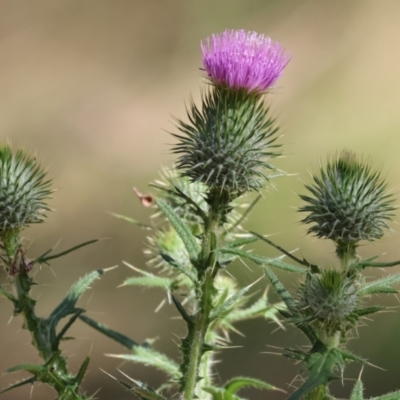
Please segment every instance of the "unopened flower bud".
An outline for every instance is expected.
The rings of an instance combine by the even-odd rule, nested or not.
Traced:
[[[348,249],[350,251],[355,248],[360,240],[373,241],[382,237],[384,228],[387,228],[387,222],[393,215],[392,196],[387,191],[387,184],[380,176],[379,172],[373,172],[368,164],[364,163],[353,152],[343,151],[338,157],[330,160],[325,168],[321,168],[319,175],[313,175],[314,183],[306,186],[311,195],[299,195],[307,204],[301,207],[299,211],[310,213],[301,221],[306,224],[311,224],[308,233],[312,233],[319,237],[333,240],[337,246],[337,252],[339,256]]]

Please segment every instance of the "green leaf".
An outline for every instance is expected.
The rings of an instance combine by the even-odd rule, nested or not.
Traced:
[[[232,241],[225,244],[226,248],[235,248],[240,247],[244,245],[256,242],[258,239],[257,237],[253,236],[248,236],[246,237],[233,240]]]
[[[243,388],[250,388],[248,387],[259,389],[274,390],[278,390],[283,391],[274,386],[263,381],[257,379],[246,377],[235,377],[225,384],[225,393],[230,396],[234,394],[239,390]]]
[[[55,326],[60,320],[68,315],[73,314],[77,311],[75,307],[76,304],[81,295],[89,288],[91,284],[103,274],[107,270],[97,270],[93,271],[77,281],[71,288],[66,297],[54,310],[46,321]]]
[[[258,317],[262,317],[266,319],[270,319],[278,323],[280,323],[277,316],[278,312],[278,309],[282,309],[286,307],[283,302],[276,304],[268,304],[266,296],[262,297],[248,307],[232,310],[224,319],[232,323],[235,322],[242,321]]]
[[[20,381],[17,382],[8,386],[0,391],[0,394],[2,394],[7,392],[15,388],[23,386],[27,384],[34,384],[36,381],[36,377],[34,376],[27,379]]]
[[[128,337],[90,318],[85,315],[80,315],[80,319],[87,324],[93,328],[119,343],[123,346],[130,350],[140,345]]]
[[[172,279],[159,277],[155,276],[151,277],[147,276],[142,276],[144,277],[134,277],[128,278],[124,281],[124,285],[136,286],[155,287],[160,287],[168,290],[170,287],[173,281]]]
[[[81,384],[85,374],[90,361],[90,357],[88,356],[87,356],[81,366],[76,376],[76,384],[79,386]]]
[[[294,300],[290,294],[285,288],[274,273],[268,268],[264,266],[264,271],[265,273],[268,277],[271,282],[277,293],[281,298],[284,302],[288,309],[290,311],[295,314],[297,314],[297,310],[296,305]]]
[[[153,367],[159,370],[168,374],[172,379],[176,380],[181,378],[181,374],[179,370],[179,365],[165,355],[154,350],[148,347],[142,346],[137,346],[132,349],[133,354],[123,354],[119,355],[111,354],[107,354],[107,356],[135,362],[140,363],[144,365]]]
[[[400,398],[400,391],[396,391],[396,392],[389,393],[378,397],[371,398],[370,400],[399,400]]]
[[[306,260],[303,258],[302,260],[294,256],[289,252],[284,249],[280,246],[275,244],[275,243],[268,239],[266,237],[255,232],[250,232],[251,234],[256,236],[257,237],[275,248],[281,252],[288,257],[297,262],[301,265],[306,266],[306,267],[311,269],[311,271],[316,273],[320,271],[320,268],[316,265],[310,263]]]
[[[221,305],[217,307],[212,310],[209,317],[211,321],[213,321],[224,316],[235,304],[237,302],[241,300],[246,292],[260,280],[258,280],[237,292],[231,296]]]
[[[252,388],[270,390],[277,390],[284,391],[273,386],[267,383],[257,379],[245,377],[236,377],[231,380],[225,384],[224,388],[220,388],[212,386],[201,387],[204,391],[211,394],[213,400],[240,400],[242,399],[234,394],[241,389],[250,387]]]
[[[230,227],[229,226],[228,232],[231,232],[243,222],[247,216],[262,197],[262,196],[263,195],[259,194],[246,209],[239,219]]]
[[[29,372],[33,375],[35,376],[39,376],[47,372],[47,370],[45,366],[36,364],[20,364],[9,368],[4,371],[7,373],[11,373],[20,371],[24,371]]]
[[[367,268],[365,267],[384,268],[391,267],[395,266],[400,265],[400,260],[398,260],[391,262],[384,263],[377,262],[373,262],[374,260],[378,258],[378,256],[375,256],[368,259],[355,263],[350,266],[351,269],[356,269],[361,270]]]
[[[363,308],[358,309],[353,312],[355,314],[359,317],[363,317],[364,316],[382,311],[386,309],[386,307],[384,306],[373,306],[369,307]]]
[[[244,258],[248,259],[259,265],[266,266],[273,266],[277,268],[292,272],[303,273],[308,272],[304,268],[285,263],[280,259],[283,257],[273,258],[268,258],[252,254],[243,250],[226,248],[216,249],[217,253],[218,252],[235,255]]]
[[[162,212],[176,231],[181,238],[188,252],[190,260],[196,260],[200,251],[201,250],[196,238],[193,234],[190,229],[185,223],[175,212],[168,203],[163,200],[155,198],[155,200],[158,206]]]
[[[352,390],[350,400],[364,400],[363,393],[363,384],[361,380],[359,379],[354,386]]]
[[[52,248],[47,251],[39,257],[36,259],[32,261],[35,263],[40,263],[38,264],[48,263],[49,260],[53,259],[58,258],[83,247],[96,242],[100,240],[98,239],[95,239],[91,240],[75,246],[60,253],[54,254],[56,255],[46,256],[55,248]]]
[[[400,281],[400,273],[396,273],[398,274],[389,275],[383,278],[368,282],[362,285],[358,290],[358,294],[362,296],[379,293],[397,293],[397,291],[391,287]]]
[[[287,400],[299,400],[307,393],[321,385],[326,385],[333,380],[340,379],[340,377],[333,373],[334,368],[339,368],[341,371],[344,367],[344,361],[340,353],[334,349],[329,349],[325,348],[320,352],[316,352],[310,355],[307,360],[307,368],[309,371],[309,375],[305,383],[292,394]]]
[[[139,226],[148,230],[151,230],[152,228],[151,226],[144,224],[143,224],[139,222],[134,219],[127,216],[121,215],[122,214],[111,213],[111,215],[119,219],[121,219]]]
[[[160,255],[164,260],[165,261],[175,268],[180,272],[186,275],[193,283],[197,283],[198,281],[196,274],[191,270],[181,265],[175,260],[167,254],[163,253],[160,253]]]
[[[157,276],[153,274],[139,269],[124,261],[123,262],[124,264],[136,272],[140,273],[143,276],[127,278],[122,285],[131,285],[151,287],[160,287],[169,290],[173,284],[174,280],[170,278]]]
[[[285,316],[285,318],[290,318],[298,316],[298,312],[296,304],[294,300],[290,294],[285,288],[274,273],[267,267],[263,267],[264,271],[270,280],[272,285],[275,289],[277,293],[284,302],[287,308],[291,314],[289,314],[284,310],[278,309],[281,315]],[[313,345],[316,341],[316,337],[315,334],[310,326],[300,322],[294,323],[308,338]]]
[[[18,300],[14,297],[14,295],[6,290],[1,286],[0,287],[0,295],[2,295],[4,296],[11,301],[12,301],[15,306],[18,304]]]
[[[140,399],[145,400],[167,400],[166,398],[160,395],[147,385],[139,381],[133,380],[131,381],[135,384],[132,386],[121,380],[116,379],[118,383],[133,393],[137,395]]]

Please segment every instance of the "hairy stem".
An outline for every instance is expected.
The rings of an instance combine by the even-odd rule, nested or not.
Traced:
[[[68,400],[85,400],[89,398],[78,393],[78,386],[75,377],[68,372],[65,358],[60,353],[55,331],[51,328],[48,320],[38,317],[35,313],[35,309],[36,301],[30,297],[30,290],[35,283],[25,268],[27,267],[27,260],[23,249],[21,248],[19,239],[14,237],[7,240],[4,247],[6,254],[8,270],[14,275],[14,280],[16,295],[14,303],[14,315],[21,315],[24,320],[23,327],[29,331],[32,339],[32,345],[37,349],[40,356],[46,364],[37,367],[33,373],[37,381],[43,382],[53,387],[58,394],[57,399]]]
[[[331,400],[328,389],[326,385],[321,385],[307,393],[304,398],[306,400]]]
[[[218,271],[218,267],[215,256],[214,250],[216,245],[218,229],[221,217],[221,205],[218,198],[214,198],[214,202],[211,205],[207,221],[205,223],[203,240],[200,258],[199,278],[201,283],[198,289],[198,299],[199,309],[195,316],[194,324],[188,336],[188,362],[185,380],[182,390],[184,400],[192,400],[194,397],[196,386],[199,380],[199,370],[202,357],[206,349],[205,339],[210,323],[209,316],[213,308],[214,284],[215,277]]]

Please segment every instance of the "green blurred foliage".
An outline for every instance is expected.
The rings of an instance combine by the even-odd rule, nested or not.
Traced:
[[[280,169],[298,175],[276,180],[276,189],[271,188],[250,218],[247,227],[263,234],[277,233],[273,240],[289,249],[301,248],[301,255],[325,267],[335,262],[333,245],[306,236],[296,209],[301,204],[297,194],[303,191],[303,181],[310,181],[308,170],[314,170],[332,153],[348,148],[371,157],[374,168],[381,168],[396,193],[400,176],[400,160],[397,154],[400,143],[400,78],[400,23],[400,3],[395,0],[334,1],[210,0],[154,0],[18,1],[6,0],[0,3],[0,140],[37,154],[58,188],[51,205],[56,209],[45,223],[25,232],[30,256],[35,257],[59,242],[59,250],[93,238],[107,239],[36,271],[36,294],[43,314],[50,311],[77,278],[94,269],[120,264],[119,268],[97,283],[84,304],[90,316],[140,341],[148,337],[158,337],[158,349],[174,356],[178,355],[174,343],[184,327],[172,319],[177,314],[173,307],[165,306],[157,313],[153,312],[163,299],[161,292],[116,287],[132,272],[122,265],[121,259],[142,268],[147,260],[142,254],[146,232],[111,216],[108,212],[129,215],[145,223],[150,212],[142,207],[130,189],[135,186],[145,193],[148,180],[156,178],[161,166],[172,165],[171,145],[174,140],[167,132],[175,131],[172,116],[185,118],[185,107],[191,94],[196,101],[204,87],[199,41],[212,33],[235,27],[257,31],[280,41],[292,55],[292,60],[271,97],[272,106],[281,123],[286,156],[278,161]],[[235,337],[234,344],[245,346],[220,355],[225,362],[218,365],[221,383],[236,374],[253,375],[290,391],[297,369],[289,360],[261,352],[276,351],[266,346],[295,346],[305,343],[302,337],[261,321],[253,321],[239,327],[247,338]],[[92,360],[85,383],[88,394],[100,389],[97,399],[132,399],[98,368],[117,376],[116,368],[150,384],[161,381],[161,375],[150,370],[104,357],[103,353],[120,353],[122,348],[78,322],[71,333],[80,340],[64,344],[73,369],[89,354]],[[398,388],[400,316],[394,313],[380,315],[358,332],[360,338],[350,344],[354,351],[388,371],[367,367],[363,374],[367,395],[376,395]],[[1,342],[0,371],[17,363],[38,361],[19,318],[10,321],[11,307],[5,300],[0,300]],[[385,252],[381,260],[400,259],[398,240],[392,231],[381,242],[360,248],[360,253],[365,257]],[[238,263],[231,271],[242,284],[249,284],[262,273],[256,266],[246,267]],[[52,398],[50,390],[40,386],[33,389],[32,399]],[[354,382],[336,383],[337,396],[347,396]],[[29,397],[27,387],[6,395],[11,400]],[[262,399],[262,392],[248,391],[248,398]],[[262,244],[256,247],[263,254],[276,254]],[[3,376],[0,382],[3,387],[16,377]],[[269,399],[284,399],[284,394],[271,392]],[[355,379],[360,371],[350,368],[349,376]],[[256,287],[262,291],[266,284],[264,280]],[[7,278],[0,272],[2,282]]]

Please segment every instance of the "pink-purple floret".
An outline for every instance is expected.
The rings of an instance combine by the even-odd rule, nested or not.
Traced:
[[[270,38],[255,32],[246,32],[243,30],[227,30],[220,34],[213,35],[201,43],[201,47],[203,55],[203,64],[210,80],[217,85],[222,85],[235,88],[244,88],[250,91],[264,92],[272,86],[280,76],[290,59],[290,57],[279,43],[273,42]]]

